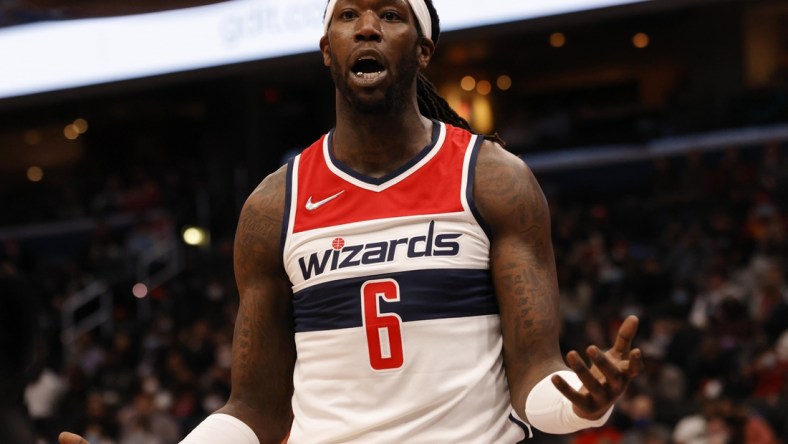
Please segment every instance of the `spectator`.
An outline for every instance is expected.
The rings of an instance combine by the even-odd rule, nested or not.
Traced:
[[[35,440],[32,424],[23,402],[23,391],[28,379],[33,361],[33,351],[36,334],[35,312],[37,308],[27,285],[21,278],[0,269],[0,353],[2,357],[0,361],[0,428],[3,432],[3,442],[10,444],[22,444],[31,443]]]
[[[679,421],[674,429],[672,437],[675,444],[708,444],[707,422],[704,416],[700,412],[683,418]]]
[[[151,443],[162,444],[176,444],[181,436],[181,429],[172,416],[157,407],[154,395],[146,392],[140,392],[134,398],[133,405],[119,413],[121,431],[119,444],[147,444]]]
[[[654,417],[654,407],[652,398],[648,395],[642,394],[638,394],[632,399],[628,401],[622,406],[631,423],[631,427],[624,433],[620,443],[623,444],[668,444],[670,440],[670,432],[667,426],[656,421]]]
[[[754,290],[750,299],[749,312],[751,318],[763,328],[768,337],[770,342],[774,342],[788,323],[788,287],[785,282],[782,267],[778,262],[771,262],[767,267],[760,280],[760,285]]]
[[[723,271],[718,269],[707,271],[703,279],[703,289],[695,298],[690,315],[690,321],[695,328],[703,329],[711,326],[711,323],[717,318],[724,316],[723,310],[723,306],[726,301],[743,299],[743,290],[729,281]]]

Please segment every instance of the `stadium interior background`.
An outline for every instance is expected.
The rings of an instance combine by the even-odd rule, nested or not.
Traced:
[[[637,343],[645,352],[649,369],[631,388],[607,427],[567,437],[537,436],[537,442],[709,442],[689,439],[726,433],[742,442],[788,442],[788,295],[786,251],[788,217],[788,2],[765,0],[657,0],[641,3],[445,33],[427,75],[450,102],[479,132],[498,131],[511,149],[532,166],[550,202],[562,300],[564,349],[610,344],[610,336],[627,313],[640,314],[643,323]],[[242,203],[259,181],[334,125],[334,88],[317,51],[292,56],[0,100],[0,274],[17,274],[29,283],[37,305],[37,350],[25,398],[42,442],[52,442],[57,430],[69,429],[89,435],[93,443],[172,443],[223,402],[229,391],[229,349],[237,300],[231,261],[233,233]],[[163,8],[160,2],[141,2],[124,10],[96,2],[0,2],[0,25],[10,27],[41,19],[109,15]],[[170,1],[168,8],[209,2]]]

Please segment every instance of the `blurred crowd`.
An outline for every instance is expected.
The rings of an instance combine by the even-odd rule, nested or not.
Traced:
[[[564,348],[580,350],[590,344],[608,343],[623,316],[636,313],[643,320],[638,342],[646,359],[647,373],[635,382],[607,427],[583,433],[571,441],[577,443],[606,442],[637,443],[777,443],[788,434],[788,287],[786,276],[788,166],[783,147],[775,143],[749,154],[732,148],[717,156],[704,156],[695,151],[679,162],[659,158],[654,164],[649,186],[639,189],[613,189],[597,195],[596,200],[556,199],[551,203],[565,330],[562,336]]]
[[[693,152],[683,156],[656,159],[644,167],[636,186],[567,189],[556,176],[539,176],[550,202],[563,312],[562,348],[582,350],[589,344],[608,345],[620,322],[629,314],[640,315],[641,327],[636,344],[643,350],[648,369],[632,386],[607,426],[560,438],[537,434],[535,442],[576,443],[784,443],[788,432],[788,254],[788,158],[785,146],[775,143],[760,147],[732,148],[714,155]],[[174,228],[171,238],[157,236],[150,212],[169,214],[171,226],[179,227],[183,203],[195,189],[179,185],[177,170],[164,174],[106,178],[104,188],[74,200],[78,216],[98,220],[79,241],[74,256],[43,257],[31,243],[8,237],[0,247],[0,274],[21,276],[30,286],[37,305],[37,348],[23,396],[41,443],[51,443],[62,429],[84,434],[92,444],[171,444],[226,401],[230,386],[231,343],[238,298],[232,274],[232,233],[215,233],[210,248],[181,247],[185,259],[180,272],[139,299],[130,293],[135,280],[132,258],[162,242],[178,242]],[[61,308],[69,296],[99,278],[110,283],[115,301],[110,328],[96,329],[64,347],[61,336]],[[131,224],[106,224],[108,214],[133,213]],[[620,165],[617,171],[623,175],[631,165]]]

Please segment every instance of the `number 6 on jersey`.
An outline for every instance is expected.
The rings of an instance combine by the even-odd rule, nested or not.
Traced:
[[[371,280],[364,283],[361,288],[361,294],[363,325],[365,329],[371,367],[376,371],[397,369],[402,367],[404,362],[402,333],[401,329],[402,321],[399,315],[393,313],[381,314],[380,308],[381,300],[389,303],[400,301],[400,293],[398,283],[390,278],[380,280]]]

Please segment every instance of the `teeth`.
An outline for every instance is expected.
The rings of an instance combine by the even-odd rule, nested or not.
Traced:
[[[363,72],[358,72],[354,74],[361,79],[373,79],[377,77],[382,73],[380,72],[365,73]]]

